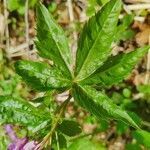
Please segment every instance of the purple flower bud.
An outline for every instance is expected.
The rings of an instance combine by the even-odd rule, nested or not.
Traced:
[[[23,150],[34,150],[37,144],[37,142],[33,141],[29,142],[23,147]]]
[[[5,126],[6,133],[7,133],[10,138],[13,142],[17,141],[18,139],[14,131],[13,132],[13,128],[12,125],[9,124]]]
[[[16,148],[15,143],[12,143],[8,146],[8,150],[15,150],[15,146]]]
[[[17,137],[14,131],[13,132],[13,128],[11,124],[10,126],[9,124],[5,126],[5,128],[6,132],[12,141],[14,143],[12,143],[8,146],[8,150],[34,150],[36,147],[38,143],[34,141],[30,141],[30,143],[26,137],[21,139],[17,138]]]
[[[24,139],[18,139],[18,141],[16,143],[16,150],[23,150],[24,145],[28,142],[28,139],[26,138],[22,138]]]
[[[27,138],[22,138],[24,139],[19,139],[15,142],[9,145],[8,150],[23,150],[24,145],[28,142]]]

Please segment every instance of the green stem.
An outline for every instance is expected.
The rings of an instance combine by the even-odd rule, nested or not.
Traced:
[[[56,129],[59,122],[62,116],[63,115],[67,105],[69,102],[71,98],[71,96],[69,96],[67,100],[63,102],[61,106],[59,108],[57,112],[59,113],[56,113],[55,117],[52,122],[52,127],[49,133],[44,137],[43,141],[39,144],[37,149],[40,150],[41,150],[46,146],[49,144],[51,145],[52,144],[48,142],[51,141],[52,136],[55,131],[55,129]]]
[[[58,133],[56,131],[55,133],[57,144],[57,150],[60,150],[59,144]]]

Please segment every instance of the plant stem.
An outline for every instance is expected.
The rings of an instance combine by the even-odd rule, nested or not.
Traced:
[[[57,112],[55,117],[52,122],[52,127],[50,131],[44,138],[42,142],[37,146],[36,150],[41,150],[46,146],[49,144],[51,145],[52,144],[48,142],[51,141],[52,136],[55,131],[55,129],[56,129],[59,122],[62,116],[63,115],[67,105],[69,102],[71,98],[71,96],[69,96],[67,100],[63,102],[61,106],[59,108]]]
[[[55,132],[57,144],[57,150],[60,150],[59,143],[58,134],[59,133]]]

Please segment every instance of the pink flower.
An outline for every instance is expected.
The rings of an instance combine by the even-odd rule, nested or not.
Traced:
[[[23,150],[34,150],[36,147],[38,143],[34,141],[31,141],[27,143],[23,148]]]
[[[13,142],[17,141],[18,139],[13,129],[12,125],[9,125],[9,124],[5,126],[6,133],[7,133],[10,138]]]
[[[9,124],[5,126],[5,129],[7,134],[10,138],[12,142],[8,147],[8,150],[34,150],[38,143],[34,141],[28,141],[28,139],[26,137],[21,139],[17,138],[17,137],[13,129],[12,125],[9,125]]]

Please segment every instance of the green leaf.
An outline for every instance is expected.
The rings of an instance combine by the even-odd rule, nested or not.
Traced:
[[[7,4],[9,11],[14,11],[17,10],[22,16],[25,12],[25,1],[21,0],[7,0]],[[29,7],[31,7],[35,6],[35,5],[37,2],[37,0],[30,0],[29,3]]]
[[[100,67],[107,58],[111,51],[111,45],[113,41],[116,28],[118,20],[119,13],[121,9],[121,0],[112,0],[104,6],[100,11],[96,13],[96,15],[89,19],[89,20],[85,25],[80,37],[78,44],[77,56],[76,61],[76,66],[75,75],[77,75],[76,80],[77,81],[82,80],[87,77]]]
[[[60,149],[66,149],[67,145],[67,140],[66,139],[62,134],[58,133],[58,141]]]
[[[104,64],[103,66],[102,66],[97,70],[89,77],[83,81],[80,82],[83,84],[88,84],[92,85],[97,84],[105,86],[110,86],[112,85],[120,82],[130,74],[133,68],[141,58],[145,55],[149,48],[149,46],[145,46],[145,47],[137,49],[137,50],[130,52],[126,54],[118,54],[120,55],[110,57]]]
[[[18,0],[8,0],[7,3],[8,9],[11,11],[13,11],[19,8],[19,4],[20,5]]]
[[[128,30],[123,31],[119,38],[117,39],[119,40],[123,40],[123,41],[133,38],[135,36],[135,32],[132,30],[130,29],[126,29]]]
[[[64,78],[60,71],[55,67],[51,67],[51,68],[46,64],[45,63],[35,62],[24,60],[20,61],[17,61],[15,65],[16,71],[27,83],[35,89],[43,91],[54,89],[59,89],[69,87],[70,83],[70,81],[69,80]]]
[[[51,122],[51,120],[50,116],[46,110],[41,111],[24,100],[20,99],[14,98],[11,96],[0,96],[0,124],[18,124],[26,127],[33,132],[35,132],[39,131],[39,130],[44,128],[45,126]]]
[[[86,12],[86,15],[90,17],[94,15],[96,11],[97,5],[97,3],[98,5],[97,0],[88,0]]]
[[[0,150],[7,150],[8,146],[10,142],[8,137],[6,136],[6,132],[3,127],[4,126],[0,126]]]
[[[138,126],[133,119],[126,111],[122,109],[111,101],[105,94],[92,88],[88,86],[74,85],[73,94],[75,99],[78,103],[80,105],[84,108],[88,110],[91,114],[95,115],[97,118],[104,119],[113,119],[122,121],[129,124],[130,125],[136,128],[138,128]]]
[[[138,143],[142,144],[147,147],[150,148],[150,133],[146,131],[142,130],[138,130],[134,132],[133,131],[133,135],[135,139],[136,139]]]
[[[103,5],[110,1],[111,0],[96,0],[99,5]]]
[[[124,97],[129,98],[131,97],[132,93],[132,91],[128,88],[124,88],[123,91],[123,93],[122,93]]]
[[[96,12],[95,7],[91,6],[87,8],[86,13],[88,17],[89,15],[89,17],[93,15],[94,13],[95,15],[95,10]]]
[[[71,79],[71,73],[70,69],[71,61],[71,53],[68,45],[67,40],[62,29],[59,27],[44,5],[40,4],[39,4],[37,8],[37,39],[35,42],[37,48],[41,56],[45,58],[51,59],[60,70],[62,71],[63,75]]]
[[[121,135],[125,133],[126,133],[126,132],[128,128],[128,126],[122,122],[118,121],[117,124],[116,128],[116,132],[120,135]]]
[[[106,148],[101,144],[94,142],[93,142],[86,138],[81,138],[83,139],[78,139],[73,142],[67,149],[68,150],[86,150],[84,149],[89,150],[105,150]]]
[[[134,118],[134,122],[139,126],[143,125],[142,124],[142,120],[136,113],[129,111],[128,110],[128,115],[132,118]]]
[[[122,27],[124,27],[124,29],[128,28],[134,20],[134,15],[132,14],[127,14],[129,15],[125,15],[122,20],[122,25],[121,23]]]
[[[74,136],[81,133],[82,131],[80,126],[77,122],[70,120],[65,120],[58,126],[58,130],[64,134],[70,136]]]
[[[100,120],[99,118],[99,122],[97,123],[99,123],[98,130],[101,132],[106,132],[109,128],[109,121],[107,121],[102,119]]]
[[[6,135],[4,136],[0,136],[0,149],[3,150],[7,150],[8,149],[8,145],[11,143],[7,141],[9,140],[6,139]]]
[[[64,135],[59,132],[55,132],[55,134],[53,136],[52,141],[52,145],[51,149],[56,150],[66,150],[67,148],[67,141]]]
[[[39,0],[30,0],[29,2],[29,6],[32,7],[34,7],[38,1]]]
[[[135,144],[134,144],[128,143],[130,144],[126,144],[125,149],[126,150],[141,150],[143,149],[139,146],[141,145]]]
[[[137,88],[138,91],[144,94],[150,95],[150,85],[148,84],[146,85],[139,85]]]
[[[129,29],[128,29],[132,22],[133,22],[134,16],[135,15],[126,15],[126,17],[125,15],[121,21],[121,24],[117,26],[117,30],[115,34],[114,41],[118,42],[120,40],[125,40],[133,37],[135,33],[134,32],[133,30]]]

